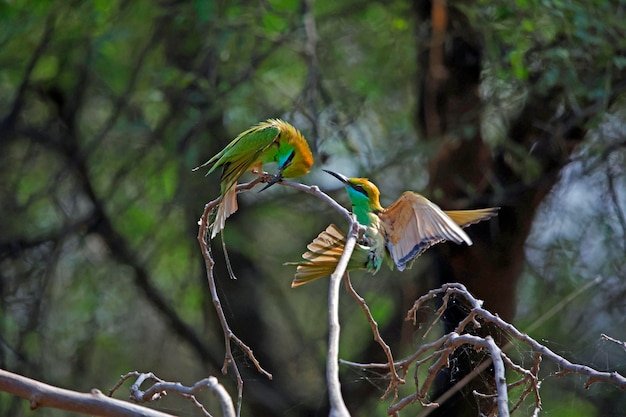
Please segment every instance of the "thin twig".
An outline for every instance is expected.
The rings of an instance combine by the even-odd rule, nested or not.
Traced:
[[[390,381],[389,385],[380,400],[384,400],[393,389],[395,391],[394,400],[397,398],[398,394],[397,390],[398,386],[405,383],[405,380],[399,376],[394,365],[394,361],[390,347],[386,343],[382,338],[380,334],[377,322],[375,321],[367,304],[363,298],[359,295],[353,287],[350,280],[349,274],[346,272],[344,278],[345,286],[348,292],[357,302],[365,314],[367,319],[370,324],[375,341],[381,346],[388,360],[390,376]]]
[[[529,326],[524,331],[529,334],[579,296],[587,291],[591,287],[598,284],[602,281],[602,277],[599,276],[589,281],[579,288],[557,303]],[[484,371],[491,365],[491,360],[488,358],[444,393],[433,401],[440,404],[446,401]],[[502,352],[507,352],[513,345],[508,341],[502,348]],[[417,417],[425,417],[431,413],[431,410],[424,410]],[[419,299],[429,299],[426,296]],[[432,298],[437,295],[431,295]],[[436,292],[437,290],[432,290]]]
[[[601,334],[601,338],[604,340],[606,340],[614,343],[620,346],[625,350],[626,350],[626,342],[615,339],[605,334]]]
[[[224,314],[218,294],[213,273],[214,262],[210,250],[210,243],[206,240],[210,214],[221,200],[218,196],[218,198],[206,204],[203,214],[199,222],[199,230],[197,238],[204,258],[208,282],[213,304],[218,315],[224,336],[225,352],[225,356],[222,371],[225,375],[228,369],[228,365],[231,364],[237,381],[238,392],[237,407],[237,416],[240,416],[243,393],[243,379],[233,356],[231,348],[231,341],[238,345],[248,356],[259,372],[272,379],[272,375],[261,367],[260,363],[254,356],[252,350],[244,343],[232,332]],[[249,182],[244,184],[237,185],[237,191],[245,190],[249,190],[262,181],[262,177],[260,176]]]
[[[221,196],[206,204],[202,215],[199,221],[199,229],[197,237],[205,262],[208,283],[213,303],[221,324],[224,336],[225,356],[222,372],[226,375],[229,363],[233,368],[238,386],[237,413],[238,417],[241,411],[243,392],[243,379],[233,356],[231,348],[231,342],[240,347],[248,356],[259,372],[272,379],[272,375],[263,368],[255,357],[251,348],[247,345],[232,332],[224,314],[218,294],[213,273],[214,262],[211,254],[210,241],[207,236],[210,224],[210,215],[220,202]],[[348,261],[356,243],[356,237],[360,229],[359,225],[349,212],[316,186],[311,186],[289,181],[281,180],[277,184],[293,188],[312,195],[322,200],[350,221],[352,225],[350,238],[347,242],[343,256],[337,266],[337,272],[342,267],[344,272]],[[330,377],[331,372],[335,375],[333,379],[337,385],[333,385],[333,391],[329,391],[333,397],[330,404],[335,404],[336,408],[341,413],[337,416],[349,416],[341,395],[338,374],[338,344],[339,338],[338,315],[338,287],[335,294],[332,285],[329,294],[329,303],[336,294],[337,299],[335,315],[337,326],[329,335],[329,368],[326,373]],[[260,183],[266,182],[273,178],[262,172],[254,179],[247,183],[237,185],[237,193],[250,190]],[[335,353],[334,368],[330,367],[331,341],[336,350],[331,353]],[[351,243],[351,249],[347,255],[349,247],[347,243]],[[230,270],[230,276],[234,278],[234,273]],[[333,320],[330,312],[329,323]],[[339,276],[343,275],[343,271]]]
[[[597,382],[605,382],[613,384],[622,389],[626,389],[626,378],[617,372],[603,372],[584,365],[574,364],[553,352],[499,317],[482,308],[482,301],[473,297],[462,284],[452,283],[431,291],[417,299],[407,315],[407,319],[415,321],[417,312],[423,303],[444,293],[444,305],[455,295],[464,297],[469,304],[470,313],[457,327],[457,331],[446,334],[436,341],[422,346],[408,358],[394,364],[405,370],[413,364],[417,368],[427,362],[433,361],[425,381],[420,385],[416,377],[416,391],[400,400],[388,408],[388,415],[399,416],[399,411],[411,403],[417,401],[427,406],[434,405],[430,403],[424,404],[424,399],[437,373],[444,367],[449,367],[448,358],[451,353],[462,345],[467,344],[490,351],[490,360],[482,363],[478,368],[485,369],[496,360],[500,361],[495,372],[497,391],[494,396],[490,394],[476,394],[486,398],[496,398],[498,407],[498,415],[505,415],[505,390],[524,383],[528,385],[515,405],[514,410],[518,408],[523,400],[532,392],[536,398],[533,416],[538,414],[541,409],[541,399],[539,393],[540,382],[538,377],[540,361],[545,358],[555,362],[561,369],[559,376],[569,373],[579,373],[588,377],[585,388]],[[526,344],[535,351],[535,361],[532,369],[528,370],[514,363],[504,352],[504,348],[500,348],[491,340],[468,334],[460,334],[458,331],[464,331],[470,323],[480,326],[480,322],[491,324],[506,332],[513,338]],[[524,375],[524,379],[507,387],[502,372],[507,367]],[[365,368],[388,368],[388,364],[350,364]],[[467,376],[460,382],[466,384],[473,376]],[[421,360],[422,355],[431,350],[435,350]],[[435,401],[440,404],[442,396]],[[508,407],[508,397],[506,403]]]
[[[307,185],[290,181],[282,180],[276,184],[278,184],[296,189],[297,190],[310,194],[320,199],[326,203],[334,210],[346,218],[350,225],[354,224],[353,218],[351,213],[342,206],[336,202],[333,198],[328,195],[320,190],[316,185],[308,186]]]
[[[525,376],[517,383],[513,384],[509,384],[509,389],[510,389],[518,385],[527,384],[527,386],[520,396],[517,402],[510,411],[512,413],[521,406],[523,402],[530,393],[532,391],[535,395],[535,410],[541,410],[541,398],[539,392],[541,382],[538,377],[539,365],[542,359],[540,354],[535,354],[535,362],[532,368],[528,370],[516,364],[503,352],[502,355],[505,364],[514,370]]]

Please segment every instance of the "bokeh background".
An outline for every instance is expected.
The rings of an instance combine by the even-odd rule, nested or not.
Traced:
[[[471,248],[439,244],[403,273],[382,270],[376,276],[352,273],[354,286],[365,297],[397,359],[418,349],[426,325],[406,323],[403,316],[417,297],[447,281],[462,281],[487,307],[567,359],[603,370],[626,372],[625,349],[600,338],[601,333],[626,341],[626,28],[626,3],[622,0],[369,1],[349,0],[181,1],[55,1],[0,1],[0,368],[77,391],[109,390],[126,371],[141,370],[188,385],[213,374],[236,396],[234,374],[221,375],[224,348],[222,332],[209,295],[204,265],[196,237],[204,205],[219,194],[218,176],[190,171],[222,148],[241,131],[266,118],[281,117],[298,127],[308,139],[317,161],[311,173],[299,181],[316,184],[346,206],[347,199],[339,184],[320,168],[371,178],[381,188],[383,205],[389,205],[406,189],[421,192],[446,209],[501,205],[499,218],[467,229],[476,244]],[[214,242],[218,291],[230,325],[274,377],[267,381],[239,349],[234,352],[245,379],[242,416],[320,416],[328,414],[325,381],[327,287],[325,279],[297,289],[289,288],[294,269],[282,263],[298,260],[307,243],[331,222],[345,228],[345,221],[321,202],[287,187],[275,186],[260,194],[253,191],[240,196],[240,211],[226,222],[225,238],[237,280],[228,277],[218,238]],[[598,383],[585,391],[583,376],[557,377],[558,367],[545,361],[542,365],[544,416],[624,416],[625,395],[613,386]],[[344,365],[341,369],[346,403],[354,416],[384,416],[391,400],[379,401],[387,385],[382,375]],[[359,362],[385,361],[358,306],[344,291],[341,295],[342,359]],[[31,413],[27,402],[0,392],[0,415],[66,416],[66,412],[44,409]],[[179,416],[201,415],[189,403],[171,396],[152,406]],[[476,400],[467,392],[450,401],[448,415],[476,415]],[[533,354],[517,343],[510,354],[530,367]],[[220,413],[209,393],[199,398],[216,416]],[[462,367],[453,363],[452,379],[459,379]],[[416,415],[424,410],[416,403],[406,413]],[[519,416],[532,411],[532,403],[524,403]],[[125,387],[115,397],[126,398]]]

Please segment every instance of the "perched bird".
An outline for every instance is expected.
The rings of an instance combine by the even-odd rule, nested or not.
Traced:
[[[382,207],[379,200],[380,193],[377,187],[366,178],[348,178],[338,173],[324,170],[344,183],[352,205],[352,210],[358,222],[367,227],[362,240],[358,242],[348,264],[347,270],[362,269],[375,274],[385,259],[392,270],[394,266],[401,271],[411,266],[412,261],[433,245],[443,241],[450,241],[472,245],[472,241],[462,228],[495,216],[499,208],[491,208],[471,210],[444,211],[421,195],[410,191],[404,192],[397,201],[387,208]],[[333,272],[343,251],[346,239],[344,234],[334,225],[330,225],[327,229],[318,235],[307,247],[309,251],[303,254],[304,262],[296,263],[297,269],[292,287],[298,286],[319,278],[329,275]]]
[[[254,126],[240,134],[221,151],[203,164],[195,168],[194,171],[206,167],[210,168],[206,175],[210,174],[219,167],[223,167],[220,179],[221,193],[221,200],[212,229],[211,239],[224,228],[226,218],[237,211],[236,187],[238,179],[247,171],[257,174],[263,174],[263,163],[277,162],[278,172],[262,191],[284,178],[298,177],[308,173],[313,163],[312,154],[305,138],[298,130],[288,123],[278,119],[270,119]]]

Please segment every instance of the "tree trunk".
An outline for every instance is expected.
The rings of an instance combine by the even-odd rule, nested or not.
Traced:
[[[509,138],[530,153],[530,146],[535,145],[533,153],[542,171],[533,181],[526,180],[510,166],[505,149],[490,149],[481,136],[481,98],[479,94],[482,48],[482,42],[466,18],[459,11],[449,8],[444,0],[414,3],[418,25],[430,24],[431,36],[429,47],[418,54],[418,66],[423,74],[418,80],[418,104],[416,122],[426,141],[437,141],[439,147],[429,165],[428,195],[444,208],[466,208],[501,206],[498,218],[471,227],[468,232],[475,243],[472,247],[440,245],[430,251],[435,258],[435,273],[439,282],[461,282],[478,298],[484,300],[486,308],[510,322],[515,315],[517,282],[524,262],[524,246],[537,208],[556,180],[558,171],[569,153],[551,146],[552,136],[542,137],[529,121],[547,118],[554,113],[553,104],[544,97],[532,97],[511,127]],[[488,414],[492,404],[480,404],[472,394],[472,389],[485,393],[492,384],[489,371],[485,376],[478,377],[435,411],[433,415],[477,416],[479,410]],[[478,354],[458,351],[453,373],[439,375],[434,401],[478,364],[481,358]],[[463,307],[448,310],[444,316],[446,332],[452,330],[465,315]],[[487,334],[490,329],[482,327],[476,333]],[[494,333],[495,339],[501,346],[503,339]],[[494,185],[504,191],[495,192]]]

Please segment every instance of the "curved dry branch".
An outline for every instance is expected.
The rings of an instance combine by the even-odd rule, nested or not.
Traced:
[[[399,376],[396,370],[395,364],[390,347],[383,339],[379,331],[378,325],[373,317],[369,308],[364,298],[359,295],[353,287],[348,273],[346,273],[344,277],[345,285],[347,290],[357,302],[365,314],[370,325],[376,342],[381,346],[387,358],[389,367],[390,377],[390,382],[387,389],[382,396],[381,400],[385,399],[390,392],[394,390],[394,399],[396,399],[398,395],[398,386],[404,384],[405,380]]]
[[[241,348],[248,356],[259,372],[272,379],[272,375],[261,367],[260,363],[255,357],[252,350],[232,332],[224,314],[218,294],[213,273],[214,262],[212,256],[210,246],[210,240],[206,238],[209,230],[209,218],[211,213],[221,200],[219,197],[205,205],[204,211],[199,223],[199,229],[197,237],[205,263],[208,282],[213,304],[219,319],[224,334],[225,356],[222,371],[226,375],[229,363],[233,368],[237,382],[238,391],[237,408],[237,415],[240,415],[243,392],[243,380],[237,364],[234,359],[231,348],[231,342],[233,342]],[[262,182],[262,177],[260,176],[249,182],[244,184],[237,185],[237,191],[247,190],[251,189],[256,185]]]
[[[202,390],[207,389],[213,392],[217,397],[220,403],[223,417],[235,417],[235,410],[233,404],[232,399],[224,387],[218,382],[217,378],[212,376],[201,380],[197,382],[192,386],[188,387],[176,382],[167,382],[157,377],[152,373],[142,373],[135,371],[122,376],[119,381],[109,392],[109,397],[127,380],[134,377],[137,378],[135,382],[130,389],[131,393],[130,396],[131,400],[139,403],[155,401],[172,392],[190,400],[205,416],[211,417],[210,413],[203,406],[195,397]],[[146,381],[154,381],[154,384],[144,391],[140,389],[141,385]]]
[[[318,186],[314,185],[310,186],[295,182],[282,180],[276,184],[287,186],[314,196],[320,199],[329,205],[332,209],[336,211],[344,217],[353,228],[355,221],[360,230],[359,224],[353,218],[352,214],[342,206],[336,202],[333,198],[328,195],[320,190]]]
[[[559,365],[563,369],[556,375],[560,376],[570,373],[579,373],[588,377],[585,388],[597,382],[605,382],[613,384],[622,389],[626,389],[626,378],[617,372],[608,372],[598,371],[588,366],[576,364],[569,361],[520,331],[516,327],[500,318],[499,316],[490,312],[482,307],[482,301],[474,298],[462,284],[454,283],[447,284],[436,290],[432,290],[426,295],[417,300],[407,315],[407,319],[411,319],[415,322],[416,318],[415,314],[424,299],[433,297],[440,293],[449,294],[457,294],[465,298],[471,307],[471,311],[468,317],[480,318],[483,322],[490,323],[507,332],[514,338],[521,341],[526,344],[537,353]],[[459,328],[467,322],[467,317],[463,322],[459,323]]]
[[[474,393],[477,397],[494,400],[492,412],[500,416],[509,415],[508,402],[508,391],[515,387],[525,387],[513,406],[511,412],[519,408],[524,400],[530,395],[534,396],[534,408],[533,415],[537,415],[541,408],[539,365],[543,359],[549,359],[560,367],[559,377],[568,373],[577,373],[588,377],[585,388],[597,382],[611,383],[621,389],[626,389],[626,378],[617,372],[603,372],[584,365],[575,364],[550,350],[499,317],[482,308],[482,301],[473,297],[462,284],[450,283],[431,291],[417,299],[407,315],[407,320],[411,320],[415,323],[417,319],[417,312],[423,305],[439,296],[443,296],[442,307],[435,313],[436,318],[430,329],[441,317],[441,309],[445,309],[454,296],[462,297],[469,305],[470,311],[466,318],[458,324],[456,329],[433,342],[422,345],[411,355],[405,359],[394,363],[405,376],[411,366],[415,366],[415,392],[399,400],[388,408],[388,415],[397,416],[401,410],[410,404],[418,401],[424,406],[438,406],[437,402],[430,403],[426,398],[438,372],[442,369],[450,366],[449,359],[453,352],[460,347],[466,345],[478,350],[489,351],[489,359],[480,364],[477,368],[485,370],[490,363],[494,365],[495,393]],[[470,327],[478,328],[486,322],[504,331],[511,337],[524,343],[535,352],[534,362],[529,370],[517,364],[504,353],[505,347],[498,347],[490,336],[484,338],[467,333]],[[389,364],[377,363],[361,364],[346,362],[353,366],[371,369],[389,369]],[[430,362],[426,379],[421,384],[417,377],[419,367]],[[507,385],[505,375],[507,369],[522,376],[520,379]]]
[[[355,244],[360,228],[358,223],[349,212],[316,186],[311,186],[289,181],[281,180],[277,184],[290,187],[317,197],[328,204],[351,222],[351,229],[344,253],[335,271],[336,279],[331,276],[331,283],[336,282],[335,286],[331,285],[331,289],[329,293],[329,322],[331,326],[331,331],[329,335],[329,354],[327,375],[329,379],[329,391],[331,395],[331,408],[341,410],[339,416],[348,416],[341,394],[338,375],[338,354],[339,332],[338,309],[338,296],[340,282]],[[210,225],[210,217],[212,212],[222,199],[219,197],[206,204],[202,215],[199,221],[199,229],[197,237],[205,262],[208,283],[213,303],[221,324],[224,335],[225,355],[222,371],[226,375],[229,363],[233,368],[236,377],[238,390],[237,415],[240,415],[243,393],[243,381],[241,374],[232,354],[231,343],[235,344],[244,351],[260,373],[272,380],[272,375],[263,368],[255,357],[251,348],[238,338],[230,328],[222,308],[213,274],[214,263],[211,252],[210,241],[207,236]],[[263,173],[250,182],[237,185],[237,192],[249,191],[257,185],[271,181],[273,176]],[[330,307],[330,302],[334,302],[335,308]],[[222,248],[226,251],[225,243]],[[231,276],[235,275],[231,272]]]
[[[131,403],[111,398],[105,395],[97,389],[93,389],[90,393],[81,393],[57,387],[0,369],[0,390],[25,399],[29,401],[32,411],[41,407],[49,407],[93,416],[112,417],[134,417],[138,416],[153,417],[174,417],[168,414]]]

